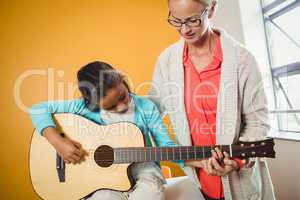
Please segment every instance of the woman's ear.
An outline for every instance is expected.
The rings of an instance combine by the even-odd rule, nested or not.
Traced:
[[[217,7],[218,1],[216,0],[212,0],[212,3],[209,9],[208,16],[209,19],[212,19],[214,16],[217,9]]]

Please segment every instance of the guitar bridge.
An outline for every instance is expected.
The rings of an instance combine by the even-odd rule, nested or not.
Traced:
[[[59,182],[65,182],[65,163],[63,159],[57,154],[56,155],[56,169],[58,174]]]
[[[56,168],[59,180],[59,182],[65,182],[65,163],[63,159],[56,153]],[[64,137],[64,135],[65,134],[61,133],[61,136]]]

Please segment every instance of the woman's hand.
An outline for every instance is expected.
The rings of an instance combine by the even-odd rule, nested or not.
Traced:
[[[223,176],[227,175],[233,171],[239,169],[239,167],[238,163],[234,160],[232,160],[227,152],[222,153],[217,147],[216,149],[212,151],[212,157],[208,159],[207,169],[205,170],[208,175],[217,176]]]
[[[84,161],[84,156],[87,154],[83,149],[80,143],[79,143],[68,138],[66,138],[62,137],[56,129],[52,127],[47,127],[43,132],[43,134],[52,145],[53,145],[57,152],[67,164],[71,164],[69,163],[75,164],[80,163],[83,159]]]
[[[217,147],[216,149],[212,151],[212,157],[208,159],[204,159],[199,161],[187,161],[186,160],[185,165],[194,167],[201,168],[206,172],[206,174],[213,176],[223,176],[227,175],[233,171],[239,169],[239,165],[236,161],[231,159],[228,153],[224,152],[223,154]]]
[[[203,169],[207,167],[207,164],[208,160],[206,159],[202,159],[204,160],[193,160],[185,161],[185,165],[188,166],[190,166],[198,168],[203,168]]]

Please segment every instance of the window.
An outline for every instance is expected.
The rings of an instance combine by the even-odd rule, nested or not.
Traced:
[[[275,128],[283,132],[288,132],[300,135],[300,28],[299,24],[300,16],[300,0],[261,0],[262,10],[264,18],[264,23],[266,32],[268,51],[269,60],[271,68],[274,93],[275,103],[275,107],[271,112],[277,124]]]

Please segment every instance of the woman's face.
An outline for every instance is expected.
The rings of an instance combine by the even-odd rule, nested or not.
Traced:
[[[123,82],[115,87],[112,88],[108,90],[105,96],[106,97],[101,98],[98,104],[100,107],[100,108],[111,112],[122,113],[126,112],[128,110],[128,106],[130,101],[130,98],[128,89]]]
[[[209,11],[205,5],[195,1],[191,0],[169,0],[169,10],[170,14],[169,19],[172,20],[181,22],[185,22],[189,21],[192,26],[190,26],[186,24],[184,24],[180,27],[175,27],[179,33],[185,40],[188,43],[192,44],[198,42],[202,36],[206,33],[209,23],[209,21],[208,16],[210,11]],[[198,24],[197,22],[198,19]]]

